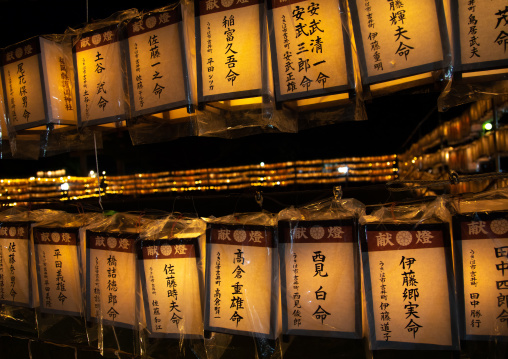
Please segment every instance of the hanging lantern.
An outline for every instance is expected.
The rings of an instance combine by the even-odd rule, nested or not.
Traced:
[[[214,102],[214,106],[219,108],[230,107],[244,108],[250,105],[262,104],[263,85],[267,80],[266,61],[267,55],[263,40],[264,6],[262,0],[235,1],[231,0],[199,0],[195,2],[196,26],[196,46],[198,93],[198,105],[203,108],[205,103]]]
[[[129,60],[129,82],[132,116],[151,114],[178,108],[191,106],[189,74],[186,56],[181,4],[153,11],[131,20],[127,25],[128,48]]]
[[[202,300],[201,302],[202,285],[199,263],[200,259],[200,252],[197,238],[192,239],[154,240],[140,240],[137,247],[141,281],[143,291],[146,319],[150,337],[167,338],[203,338]]]
[[[135,303],[137,280],[135,242],[139,235],[131,233],[97,232],[86,230],[86,261],[87,311],[87,319],[119,327],[133,328],[136,324]]]
[[[0,140],[6,140],[10,137],[8,137],[8,132],[6,120],[6,114],[4,96],[2,81],[0,81],[0,130],[1,134],[0,136]],[[0,67],[0,72],[1,74],[2,70]]]
[[[284,102],[292,100],[298,100],[286,105],[299,108],[312,105],[331,106],[349,98],[348,91],[354,89],[353,68],[351,57],[351,46],[348,34],[344,31],[347,26],[347,19],[345,14],[341,14],[338,0],[326,0],[318,2],[307,0],[300,0],[288,2],[284,0],[271,0],[269,13],[271,46],[275,88],[277,102]]]
[[[470,213],[455,216],[453,223],[457,280],[457,290],[459,301],[459,320],[461,331],[461,337],[467,340],[477,340],[508,337],[508,281],[506,276],[508,271],[508,212],[495,211],[495,201],[477,201],[468,205]],[[462,204],[458,207],[465,210],[467,206]],[[502,207],[506,208],[506,201]]]
[[[121,55],[121,46],[118,24],[92,31],[83,33],[75,40],[73,50],[78,99],[78,117],[80,126],[86,126],[121,121],[126,119],[128,115],[128,108],[124,60]]]
[[[206,291],[204,330],[231,334],[250,335],[265,338],[276,339],[276,310],[278,303],[278,258],[275,248],[274,227],[259,225],[233,225],[214,223],[207,229]]]
[[[36,304],[35,284],[32,280],[31,272],[32,258],[30,255],[31,251],[30,234],[30,222],[1,222],[0,227],[0,303],[15,306],[19,306],[33,308]]]
[[[279,231],[281,268],[282,316],[283,333],[291,335],[305,335],[326,337],[361,338],[361,303],[360,270],[357,243],[355,239],[356,227],[353,219],[347,220],[303,221],[279,221]]]
[[[389,224],[367,223],[360,232],[363,259],[365,287],[372,349],[427,349],[458,350],[458,331],[456,327],[455,300],[449,231],[447,223],[435,224]]]
[[[39,287],[40,309],[42,313],[61,314],[80,316],[82,312],[83,302],[81,290],[79,251],[79,243],[78,239],[79,235],[79,228],[61,228],[39,227],[35,226],[33,230]]]
[[[442,0],[414,0],[390,1],[349,0],[353,28],[358,51],[363,83],[368,87],[373,94],[383,91],[394,91],[434,82],[432,71],[445,69],[449,57],[448,36]]]
[[[508,7],[505,0],[480,1],[476,0],[456,0],[451,2],[451,12],[453,31],[453,39],[455,68],[462,80],[477,78],[481,76],[483,80],[507,78],[508,66]]]
[[[49,124],[76,125],[76,118],[73,70],[71,62],[71,47],[54,36],[46,37],[36,37],[8,47],[2,52],[2,58],[4,85],[7,115],[9,124],[15,131]]]

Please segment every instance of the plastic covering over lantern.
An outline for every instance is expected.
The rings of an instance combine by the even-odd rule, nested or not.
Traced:
[[[119,23],[115,23],[110,25],[84,32],[73,39],[74,45],[73,49],[78,99],[78,118],[80,126],[85,126],[125,120],[128,116],[127,83],[125,73],[125,65],[122,56]]]
[[[339,1],[335,0],[314,1],[306,0],[295,1],[271,0],[269,4],[270,34],[276,96],[277,102],[328,95],[336,95],[321,102],[327,102],[347,99],[349,95],[340,96],[334,94],[346,92],[354,87],[353,72],[350,38],[346,31],[347,25],[346,13],[339,8]]]
[[[4,88],[8,121],[8,126],[16,131],[48,124],[76,125],[76,104],[71,53],[71,46],[61,35],[48,35],[33,38],[8,47],[2,52],[2,57]]]
[[[420,84],[433,81],[431,71],[444,69],[449,62],[450,55],[447,30],[442,0],[369,1],[365,0],[349,0],[351,11],[353,27],[358,51],[363,83],[369,85],[372,92],[385,87],[400,86],[405,83],[410,83]],[[396,79],[397,82],[375,85],[371,85]]]

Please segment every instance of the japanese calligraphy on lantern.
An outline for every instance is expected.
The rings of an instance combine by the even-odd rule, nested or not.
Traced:
[[[451,266],[451,258],[449,233],[446,225],[421,224],[416,227],[409,225],[367,225],[361,234],[365,282],[367,295],[369,324],[374,349],[393,348],[449,348],[458,348],[458,334],[454,312],[455,305],[454,298],[453,274]]]
[[[235,334],[241,334],[246,335],[254,333],[259,336],[273,339],[275,335],[276,306],[278,302],[277,287],[278,283],[274,279],[278,270],[273,228],[261,226],[213,225],[207,230],[207,266],[205,314],[205,330]]]
[[[202,283],[198,266],[198,261],[200,257],[198,239],[183,239],[181,240],[143,240],[138,243],[138,256],[144,301],[147,326],[151,337],[186,338],[199,338],[203,336],[202,302],[201,303]]]
[[[78,100],[78,117],[82,125],[91,125],[99,123],[112,122],[124,119],[127,111],[124,84],[124,71],[121,56],[120,42],[118,38],[118,30],[115,26],[83,34],[76,42],[73,48],[74,54],[74,66],[76,70]]]
[[[508,336],[508,216],[506,212],[493,212],[489,213],[477,213],[473,215],[464,215],[454,218],[454,237],[456,241],[457,256],[456,260],[458,293],[461,311],[461,331],[466,339],[479,339],[483,336]]]
[[[272,8],[273,34],[274,43],[271,51],[275,51],[274,62],[276,66],[276,82],[277,94],[282,99],[286,99],[324,94],[349,88],[348,73],[351,69],[349,50],[349,39],[342,36],[342,21],[337,0],[323,0],[319,1],[305,0],[287,2],[283,0],[271,0]]]
[[[9,120],[11,125],[18,129],[29,127],[33,124],[38,124],[45,123],[46,116],[43,98],[43,90],[42,86],[43,80],[40,70],[40,44],[38,38],[34,38],[9,47],[4,50],[2,60],[5,82],[6,102],[6,108]]]
[[[187,73],[181,28],[181,9],[179,5],[175,9],[158,12],[150,13],[140,18],[133,19],[127,26],[129,50],[131,99],[133,114],[138,115],[160,111],[183,106],[187,104],[187,85],[186,81]]]
[[[2,81],[0,81],[0,132],[1,132],[0,136],[0,140],[8,138],[8,133],[6,121],[6,114],[4,98],[4,94]],[[2,71],[1,67],[0,69],[0,73]]]
[[[33,307],[33,303],[32,288],[33,284],[30,272],[30,263],[31,265],[29,243],[30,225],[26,223],[13,223],[5,222],[0,224],[0,302],[5,304],[29,307]]]
[[[354,0],[350,2],[353,26],[358,45],[362,70],[365,76],[364,82],[371,83],[443,68],[443,44],[448,40],[442,40],[441,29],[446,34],[446,25],[444,21],[444,12],[441,0],[393,0],[385,1],[363,0]]]
[[[37,37],[9,47],[3,53],[4,74],[6,83],[7,109],[10,122],[17,130],[51,123],[68,124],[75,124],[76,120],[73,75],[72,67],[70,63],[71,56],[71,50],[70,46],[41,37]]]
[[[254,96],[258,95],[262,86],[261,31],[261,20],[262,4],[261,0],[198,0],[196,4],[196,29],[198,49],[197,53],[198,79],[198,93],[199,101],[221,100],[231,98]]]
[[[79,268],[80,263],[78,255],[79,248],[78,233],[78,229],[68,228],[56,228],[34,227],[34,240],[36,256],[36,262],[39,287],[39,293],[41,312],[45,313],[79,315],[82,313],[82,307],[83,301],[81,291]]]
[[[454,41],[455,47],[457,54],[458,63],[460,70],[469,70],[479,68],[483,68],[504,67],[508,66],[508,6],[505,0],[493,0],[486,2],[478,0],[457,0],[452,3],[454,30],[458,37]]]
[[[360,284],[359,260],[353,239],[353,221],[281,221],[278,226],[280,243],[283,322],[284,334],[357,338],[361,337]]]
[[[137,280],[135,246],[137,235],[128,233],[115,233],[86,231],[87,263],[87,315],[88,319],[99,321],[100,317],[104,323],[122,327],[132,328],[135,324],[135,289]]]

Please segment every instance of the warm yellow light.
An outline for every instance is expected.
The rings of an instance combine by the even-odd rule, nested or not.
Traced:
[[[427,72],[427,73],[411,76],[395,80],[380,83],[371,85],[370,88],[372,92],[376,92],[396,87],[401,88],[407,88],[412,87],[417,85],[421,85],[433,82],[433,76],[431,72]]]

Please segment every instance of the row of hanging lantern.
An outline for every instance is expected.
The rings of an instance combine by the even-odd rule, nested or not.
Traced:
[[[282,307],[282,334],[357,339],[362,338],[362,305],[367,316],[371,349],[459,350],[459,339],[502,339],[508,336],[507,296],[501,292],[508,287],[505,277],[508,238],[507,195],[504,189],[454,203],[453,243],[450,232],[451,218],[447,202],[441,197],[429,203],[383,207],[366,216],[364,207],[359,201],[336,199],[323,201],[301,208],[288,208],[275,215],[265,212],[233,215],[209,220],[207,226],[201,219],[172,216],[156,221],[119,213],[107,218],[100,215],[72,216],[62,212],[42,211],[20,214],[2,214],[0,226],[1,259],[0,303],[31,308],[39,305],[41,313],[82,317],[99,325],[141,330],[146,327],[149,337],[188,339],[205,337],[204,331],[277,339],[281,329],[277,325],[280,296]],[[53,326],[59,317],[43,317],[39,320],[52,320]],[[37,273],[38,286],[31,272]],[[362,304],[362,279],[365,287]]]
[[[85,126],[115,122],[142,115],[151,115],[165,119],[186,117],[196,113],[196,108],[223,115],[225,110],[286,108],[304,110],[335,106],[352,101],[355,96],[370,96],[413,86],[451,79],[451,67],[457,81],[506,78],[508,34],[507,8],[504,0],[495,0],[481,5],[465,0],[455,0],[445,6],[441,0],[409,0],[380,3],[367,0],[272,1],[248,0],[196,0],[194,4],[187,2],[141,14],[130,9],[116,18],[90,24],[80,31],[70,31],[64,36],[40,36],[2,49],[2,80],[8,129],[17,131],[48,124]]]

